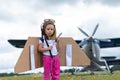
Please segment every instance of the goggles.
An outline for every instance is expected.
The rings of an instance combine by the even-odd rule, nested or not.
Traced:
[[[44,19],[44,22],[48,22],[49,21],[55,23],[55,20],[53,19]]]

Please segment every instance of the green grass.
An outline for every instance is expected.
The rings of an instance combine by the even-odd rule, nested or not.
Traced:
[[[60,79],[61,80],[120,80],[120,71],[117,71],[112,74],[107,73],[103,72],[96,72],[95,75],[90,75],[87,73],[82,73],[73,75],[69,74],[61,74]],[[42,75],[38,74],[40,75],[35,75],[23,76],[19,76],[5,77],[1,77],[0,80],[42,80]]]

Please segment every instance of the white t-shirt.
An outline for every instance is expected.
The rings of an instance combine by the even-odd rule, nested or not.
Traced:
[[[56,44],[55,40],[47,40],[47,41],[50,47],[51,45],[53,48],[51,50],[52,55],[54,56],[58,54],[56,46]],[[47,48],[48,47],[45,40],[43,41],[43,45],[44,43],[43,48]],[[44,51],[43,54],[45,55],[49,55],[50,57],[50,52],[48,51]],[[41,39],[40,41],[39,39],[39,44],[42,43]]]

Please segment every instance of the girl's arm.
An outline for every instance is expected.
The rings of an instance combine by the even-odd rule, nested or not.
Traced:
[[[46,47],[48,48],[43,48],[43,43],[40,43],[38,46],[38,51],[41,52],[47,51],[52,49],[52,46]]]

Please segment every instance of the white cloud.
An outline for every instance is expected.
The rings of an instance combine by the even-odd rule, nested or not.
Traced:
[[[16,50],[2,53],[0,53],[0,73],[3,72],[8,72],[8,73],[12,71],[13,72],[15,71],[13,70],[16,63],[20,55],[21,51],[20,49],[16,49]],[[12,49],[12,48],[11,47],[11,49]]]

